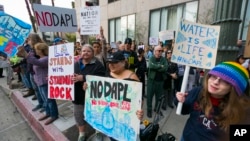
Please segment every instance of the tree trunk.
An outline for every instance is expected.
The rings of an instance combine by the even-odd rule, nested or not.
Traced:
[[[26,6],[30,19],[33,29],[33,30],[36,34],[37,31],[36,30],[35,22],[32,14],[31,11],[28,0],[25,0]]]

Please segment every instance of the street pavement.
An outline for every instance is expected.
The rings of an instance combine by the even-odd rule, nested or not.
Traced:
[[[0,86],[0,141],[39,141],[35,134],[30,127],[28,122],[24,119],[17,109],[13,104],[10,99],[8,95],[10,93],[6,93]],[[0,82],[2,84],[7,82],[3,82],[7,80],[4,78],[0,78]]]
[[[48,125],[44,125],[44,121],[41,122],[37,120],[43,114],[38,111],[34,112],[30,109],[34,108],[38,101],[31,100],[31,97],[23,98],[22,95],[26,93],[22,87],[22,83],[18,83],[17,79],[15,74],[15,80],[12,81],[12,89],[10,89],[6,82],[6,78],[0,78],[0,90],[7,95],[1,96],[8,98],[9,97],[15,107],[12,108],[12,110],[8,110],[9,106],[1,102],[2,101],[7,101],[3,98],[1,98],[0,105],[1,112],[0,115],[0,121],[1,125],[0,130],[0,141],[7,139],[5,134],[11,134],[16,127],[16,126],[23,125],[22,129],[16,131],[23,135],[18,136],[24,138],[22,139],[33,141],[39,140],[44,141],[77,141],[78,133],[75,123],[73,113],[73,105],[71,101],[57,100],[57,103],[59,111],[59,119],[52,124]],[[189,116],[176,115],[176,108],[173,109],[169,108],[166,111],[162,110],[163,117],[160,118],[159,123],[160,129],[159,127],[158,135],[160,135],[167,132],[173,134],[176,138],[176,140],[180,140],[181,134],[187,118]],[[153,121],[153,117],[149,119],[146,115],[146,99],[144,99],[144,103],[143,107],[144,113],[144,119],[151,121]],[[14,119],[10,119],[2,118],[2,115],[6,115],[6,113],[14,115]],[[13,121],[11,125],[5,125],[4,123],[9,120]],[[17,113],[20,112],[24,119],[16,120],[17,117],[21,118],[20,114]],[[25,122],[29,124],[30,128],[25,127]],[[16,139],[9,138],[7,140],[14,141]],[[94,131],[90,129],[90,134]],[[29,130],[33,129],[33,133]],[[3,109],[8,111],[1,111]],[[36,134],[37,138],[33,135]],[[153,113],[154,118],[155,113]],[[11,102],[8,103],[11,105]]]

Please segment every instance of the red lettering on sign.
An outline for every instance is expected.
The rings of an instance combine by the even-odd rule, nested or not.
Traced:
[[[71,93],[72,88],[71,90],[71,88],[57,87],[50,86],[49,88],[49,92],[50,98],[57,99],[61,99],[72,100]]]
[[[131,107],[130,109],[130,102],[124,101],[123,100],[121,107],[122,110],[125,110],[130,111]]]
[[[92,102],[92,105],[97,105],[97,101],[95,100],[90,101]]]

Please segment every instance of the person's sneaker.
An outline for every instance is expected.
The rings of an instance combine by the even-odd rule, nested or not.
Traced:
[[[87,141],[86,137],[84,136],[79,136],[78,139],[78,141]]]

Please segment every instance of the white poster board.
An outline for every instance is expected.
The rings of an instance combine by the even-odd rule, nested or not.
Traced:
[[[70,100],[70,101],[74,100],[74,82],[72,78],[74,74],[74,43],[68,43],[64,44],[56,45],[49,47],[49,62],[48,83],[48,97],[52,99]]]
[[[144,51],[144,45],[138,45],[138,49],[142,48]]]
[[[141,109],[142,88],[142,83],[135,81],[122,80],[110,78],[87,75],[86,80],[88,87],[85,94],[85,106],[84,113],[85,119],[92,127],[101,132],[120,141],[136,141],[136,139],[139,134],[139,128],[140,122],[136,115],[137,110]]]
[[[37,4],[33,4],[35,18],[38,26],[41,32],[77,32],[77,24],[76,13],[75,9],[71,9],[63,8],[48,6]]]
[[[199,68],[210,69],[215,66],[217,52],[219,36],[220,28],[220,26],[216,26],[204,25],[196,23],[189,22],[184,20],[181,20],[177,34],[174,47],[173,52],[171,59],[171,61],[176,63],[179,64],[187,65]]]
[[[91,35],[100,34],[100,7],[98,6],[87,6],[89,7],[85,7],[81,9],[80,18],[80,34],[83,35]]]
[[[159,33],[159,37],[160,41],[173,40],[174,38],[174,31],[172,30],[166,30],[164,31],[160,31]]]
[[[158,37],[149,37],[149,45],[158,45],[159,44],[158,41]]]

